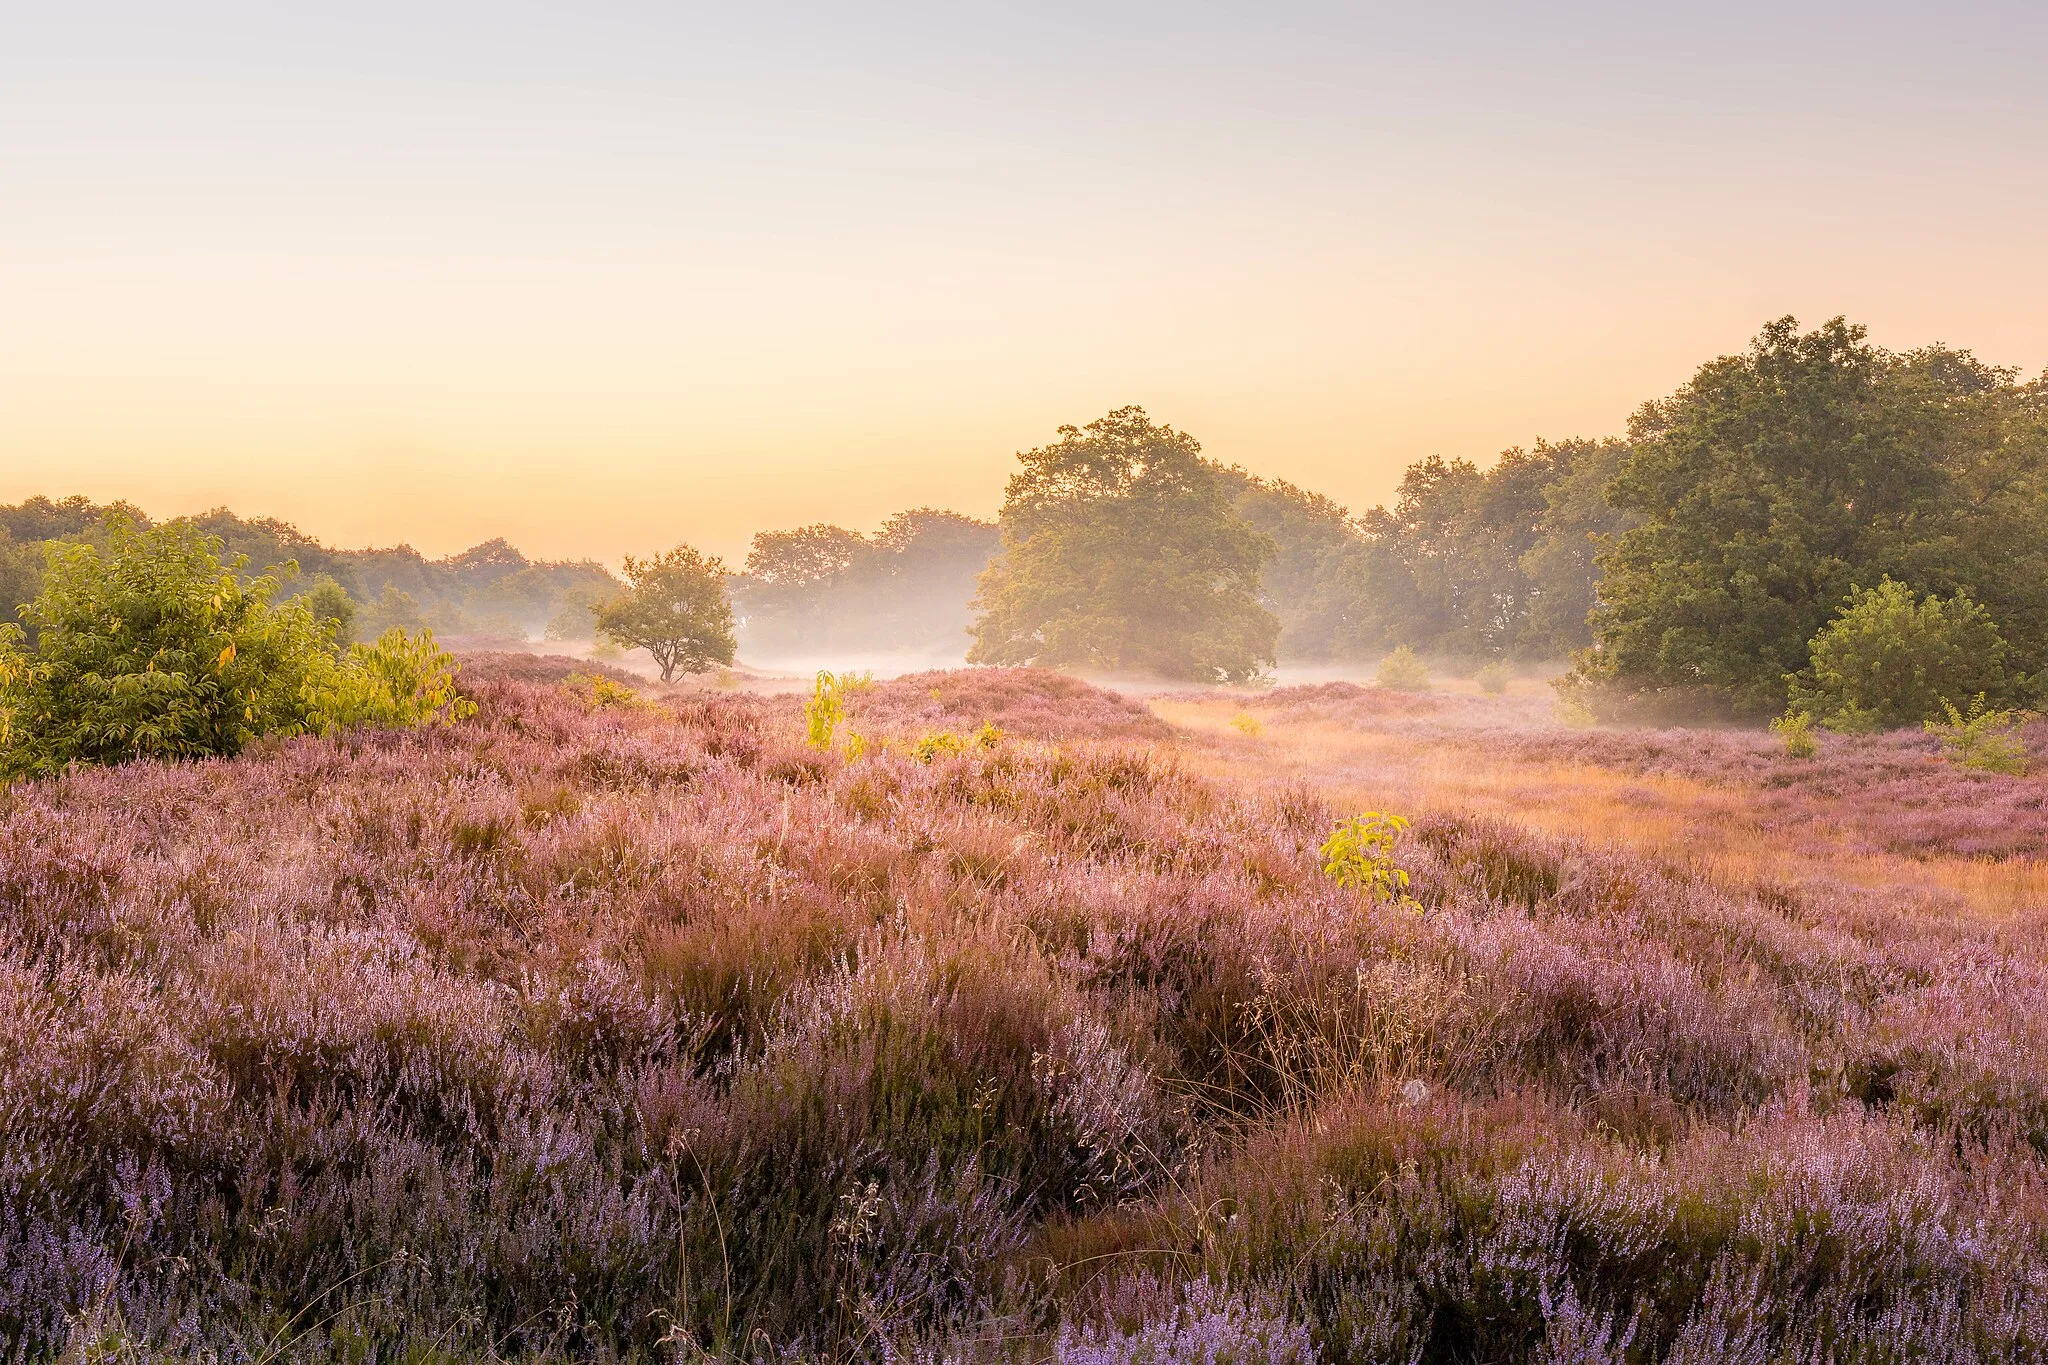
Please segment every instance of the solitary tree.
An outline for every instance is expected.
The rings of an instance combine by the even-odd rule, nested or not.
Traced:
[[[685,544],[648,560],[625,558],[626,591],[600,608],[595,621],[599,632],[626,648],[646,648],[660,669],[662,682],[671,682],[676,671],[698,672],[733,660],[736,650],[733,616],[725,590],[726,568],[717,557],[705,556]]]
[[[1001,519],[1002,553],[980,579],[973,663],[1079,665],[1203,681],[1239,681],[1255,676],[1273,661],[1279,622],[1258,600],[1259,572],[1274,544],[1233,510],[1224,480],[1191,436],[1151,422],[1142,408],[1127,406],[1081,429],[1062,426],[1058,443],[1020,454],[1023,469],[1010,480]]]

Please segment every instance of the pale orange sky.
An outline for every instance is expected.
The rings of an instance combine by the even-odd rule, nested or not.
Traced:
[[[738,560],[753,530],[825,519],[863,528],[916,503],[992,515],[1015,452],[1130,401],[1199,436],[1211,456],[1324,491],[1359,510],[1387,496],[1405,463],[1433,452],[1485,460],[1512,443],[1620,431],[1630,410],[1787,311],[1812,324],[1844,312],[1899,349],[1940,339],[2035,373],[2048,363],[2048,100],[2032,66],[2048,24],[2024,7],[1723,6],[1709,30],[1628,7],[1386,9],[1141,7],[813,10],[416,6],[69,6],[0,21],[0,501],[78,491],[171,515],[217,505],[285,518],[334,545],[409,543],[437,555],[501,533],[535,556],[616,558],[688,540]]]

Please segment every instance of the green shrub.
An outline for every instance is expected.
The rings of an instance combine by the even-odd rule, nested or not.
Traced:
[[[0,776],[53,774],[72,764],[232,755],[260,735],[313,733],[355,724],[412,725],[457,718],[471,708],[454,691],[455,663],[425,635],[414,639],[394,630],[371,646],[343,650],[335,640],[336,620],[319,618],[303,599],[278,603],[276,577],[239,578],[242,558],[222,564],[218,541],[181,522],[145,531],[119,515],[107,521],[104,547],[82,542],[52,547],[41,593],[24,613],[37,632],[32,650],[18,627],[0,627]]]
[[[1941,703],[1946,721],[1925,721],[1925,730],[1939,736],[1950,759],[1966,769],[2015,776],[2025,775],[2029,757],[2017,731],[2030,717],[2027,713],[2004,709],[1987,709],[1985,696],[1980,693],[1975,697],[1966,713],[1944,698]]]
[[[1476,675],[1475,680],[1482,691],[1492,696],[1506,693],[1509,681],[1508,669],[1498,661],[1491,661],[1482,667]]]
[[[1979,694],[2002,696],[2009,684],[2004,664],[2008,648],[1985,610],[1961,592],[1946,600],[1931,595],[1917,602],[1909,586],[1886,577],[1875,589],[1852,588],[1848,603],[1811,641],[1809,670],[1790,679],[1793,707],[1833,730],[1855,732],[1910,725],[1940,717],[1944,698]]]
[[[840,679],[829,670],[821,670],[815,675],[813,695],[803,706],[807,742],[811,747],[823,750],[831,747],[836,729],[845,717],[845,689]]]
[[[1408,646],[1402,645],[1383,658],[1376,672],[1377,686],[1394,690],[1411,691],[1427,690],[1430,685],[1428,670]]]
[[[593,710],[614,708],[627,709],[638,707],[641,703],[640,695],[630,686],[602,676],[573,673],[563,679],[561,687]]]
[[[1817,752],[1817,745],[1813,733],[1813,717],[1805,712],[1789,709],[1786,714],[1770,722],[1770,731],[1783,737],[1788,757],[1800,759],[1813,758]]]
[[[1234,730],[1249,738],[1256,738],[1263,734],[1264,726],[1259,718],[1245,711],[1239,711],[1234,715],[1229,723]]]
[[[1319,849],[1324,874],[1342,885],[1358,889],[1376,901],[1391,904],[1414,904],[1408,894],[1409,874],[1393,862],[1392,852],[1401,835],[1409,829],[1409,822],[1401,816],[1374,812],[1366,812],[1341,822]]]

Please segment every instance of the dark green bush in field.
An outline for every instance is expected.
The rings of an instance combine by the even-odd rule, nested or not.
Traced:
[[[338,618],[319,615],[306,600],[275,602],[276,577],[239,578],[240,560],[222,564],[218,541],[183,523],[145,530],[118,516],[107,521],[105,548],[85,543],[53,546],[39,595],[23,611],[36,633],[32,649],[18,626],[0,627],[0,776],[55,773],[72,764],[233,755],[259,735],[313,733],[354,724],[416,724],[457,715],[464,706],[453,690],[454,662],[431,642],[392,631],[371,646],[343,649],[337,642]]]

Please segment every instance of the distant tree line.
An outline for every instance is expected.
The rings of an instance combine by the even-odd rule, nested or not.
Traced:
[[[1254,679],[1279,660],[1375,658],[1399,649],[1475,666],[1571,658],[1566,691],[1596,713],[1650,715],[1679,708],[1761,717],[1787,708],[1837,729],[1928,719],[1929,708],[2034,705],[2048,689],[2048,386],[1942,346],[1894,355],[1839,318],[1807,333],[1788,317],[1768,324],[1745,352],[1707,362],[1678,393],[1640,408],[1623,438],[1545,442],[1504,452],[1490,467],[1432,456],[1408,467],[1392,503],[1356,516],[1322,495],[1207,460],[1193,437],[1126,407],[1021,455],[996,524],[926,507],[894,515],[873,536],[825,523],[757,534],[741,575],[685,547],[637,566],[631,589],[594,563],[534,563],[500,539],[435,562],[410,549],[329,551],[285,523],[216,511],[187,521],[256,568],[298,563],[279,600],[304,592],[319,617],[371,636],[391,626],[591,638],[672,653],[664,674],[731,660],[735,644],[757,655],[967,649],[973,662],[1042,664],[1205,681]],[[109,511],[146,526],[134,508],[38,498],[0,510],[0,612],[33,596],[49,544],[92,543]]]
[[[951,512],[920,508],[895,514],[872,536],[826,523],[756,534],[742,574],[730,582],[741,642],[748,652],[773,656],[836,650],[956,653],[964,647],[976,582],[1000,544],[995,525]]]
[[[532,561],[500,538],[445,558],[431,561],[409,546],[349,551],[328,548],[284,521],[241,517],[223,508],[177,521],[221,542],[223,555],[245,559],[252,576],[295,563],[298,573],[280,580],[279,601],[305,594],[320,596],[330,617],[348,613],[348,633],[370,640],[390,628],[432,628],[443,636],[550,634],[556,638],[591,639],[598,605],[621,591],[622,584],[598,563]],[[0,505],[0,621],[18,620],[18,606],[35,597],[44,572],[46,546],[104,542],[109,514],[143,529],[152,523],[140,510],[124,502],[101,505],[75,495],[58,501],[36,496],[13,506]]]

